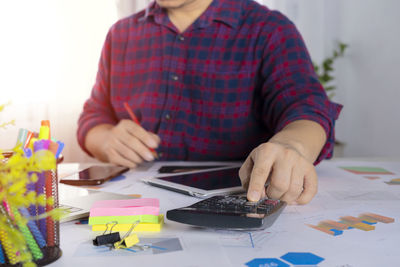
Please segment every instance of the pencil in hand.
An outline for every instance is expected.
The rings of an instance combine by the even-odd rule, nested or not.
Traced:
[[[132,121],[139,125],[140,125],[140,123],[138,119],[134,113],[132,111],[128,103],[126,102],[123,103],[124,107],[128,113]],[[158,159],[158,155],[154,148],[149,147],[149,148],[155,159]]]

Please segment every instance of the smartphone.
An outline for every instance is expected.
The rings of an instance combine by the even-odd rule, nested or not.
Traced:
[[[85,169],[64,178],[60,179],[60,183],[72,185],[99,185],[115,177],[116,177],[129,170],[130,169],[126,167],[107,165],[97,165]]]

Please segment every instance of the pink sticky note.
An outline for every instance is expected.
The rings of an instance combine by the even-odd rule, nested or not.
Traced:
[[[142,215],[159,215],[159,200],[154,198],[142,198],[140,199],[136,199],[114,200],[104,200],[95,202],[92,206],[90,210],[90,217],[101,216],[119,216]]]

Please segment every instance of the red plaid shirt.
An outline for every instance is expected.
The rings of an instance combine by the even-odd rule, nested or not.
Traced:
[[[160,160],[242,160],[257,146],[266,141],[290,122],[303,119],[315,121],[325,129],[328,139],[317,162],[331,155],[334,141],[334,125],[342,106],[330,102],[318,80],[303,40],[293,24],[283,15],[249,0],[214,0],[205,12],[183,33],[179,33],[169,19],[166,11],[153,2],[148,9],[117,22],[109,31],[102,51],[96,83],[79,119],[78,138],[81,147],[87,152],[84,146],[85,135],[93,127],[100,124],[116,124],[122,119],[130,119],[122,103],[128,102],[144,128],[159,135],[162,141],[158,149]]]

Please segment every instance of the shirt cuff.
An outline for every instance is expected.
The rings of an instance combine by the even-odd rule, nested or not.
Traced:
[[[316,110],[311,107],[307,111],[300,114],[296,112],[291,113],[293,114],[286,115],[284,120],[280,121],[276,128],[276,132],[280,131],[286,126],[292,122],[299,120],[308,120],[313,121],[321,125],[325,131],[327,138],[327,140],[319,155],[314,163],[316,165],[325,159],[332,158],[335,141],[335,122],[338,118],[340,113],[343,106],[329,101],[329,105],[327,108],[327,113],[321,112],[321,110]]]

